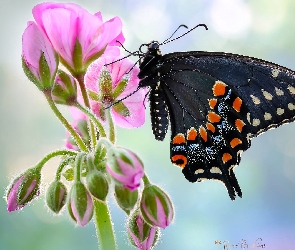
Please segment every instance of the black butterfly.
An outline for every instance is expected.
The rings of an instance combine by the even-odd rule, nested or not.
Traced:
[[[182,168],[182,172],[190,182],[199,182],[209,179],[219,180],[225,185],[232,200],[234,201],[236,194],[242,198],[242,193],[234,173],[234,167],[240,163],[241,153],[249,148],[251,139],[271,128],[293,121],[295,116],[295,72],[286,68],[273,63],[250,57],[234,54],[226,53],[194,51],[186,52],[178,52],[161,55],[158,42],[153,41],[147,45],[147,53],[141,53],[140,71],[138,75],[140,79],[139,88],[150,87],[149,95],[152,129],[157,140],[163,140],[166,134],[170,120],[171,128],[171,159],[172,163]]]

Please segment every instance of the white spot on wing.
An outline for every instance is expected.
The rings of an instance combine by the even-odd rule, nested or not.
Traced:
[[[267,120],[271,120],[272,116],[271,114],[266,112],[264,115],[264,119]]]
[[[204,173],[204,170],[202,169],[197,169],[195,172],[195,174]]]
[[[293,86],[289,85],[287,88],[290,92],[290,93],[294,95],[295,93],[295,88]]]
[[[277,113],[278,115],[282,115],[284,113],[284,109],[280,108],[277,108]]]
[[[259,105],[260,103],[260,102],[259,98],[255,97],[254,95],[250,95],[250,97],[251,97],[254,104]]]
[[[262,92],[265,98],[265,99],[270,100],[272,100],[273,96],[268,92],[263,89],[262,88]]]
[[[283,96],[284,94],[284,92],[280,89],[276,87],[275,88],[276,94],[279,96]]]
[[[256,118],[254,118],[253,121],[253,126],[259,126],[260,124],[260,120]]]
[[[272,69],[271,73],[273,74],[271,75],[275,78],[278,77],[279,73],[279,70],[276,69]]]
[[[210,170],[211,173],[220,174],[222,174],[222,171],[217,167],[212,167]]]
[[[289,103],[288,106],[289,110],[294,110],[295,109],[295,105],[293,103]]]
[[[250,124],[251,122],[250,117],[250,113],[248,111],[247,116],[247,120]]]

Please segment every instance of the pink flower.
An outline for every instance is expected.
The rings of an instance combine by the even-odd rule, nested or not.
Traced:
[[[172,222],[174,215],[174,211],[172,203],[168,195],[162,190],[158,187],[154,185],[148,185],[143,191],[141,200],[140,205],[140,210],[143,217],[146,222],[151,225],[163,228],[165,228]]]
[[[83,226],[87,224],[91,219],[93,214],[93,202],[91,197],[89,193],[85,187],[81,182],[76,182],[72,187],[69,196],[68,205],[68,209],[69,213],[73,220],[77,222],[78,225]]]
[[[117,60],[124,56],[116,56],[104,54],[104,55],[92,63],[87,70],[85,77],[85,85],[92,93],[90,102],[92,111],[95,113],[100,120],[105,121],[105,108],[109,107],[115,123],[119,126],[126,128],[138,127],[144,124],[145,120],[145,110],[144,103],[147,91],[145,88],[138,89],[139,80],[137,76],[139,71],[138,67],[134,66],[134,62],[126,58],[115,62]],[[133,92],[137,91],[129,97],[126,97]],[[120,101],[116,104],[112,105],[115,101]],[[103,66],[108,63],[110,65]]]
[[[156,245],[157,242],[159,237],[159,230],[157,227],[151,226],[145,222],[141,215],[136,211],[131,217],[129,221],[128,222],[128,233],[130,237],[131,241],[132,244],[140,250],[149,250]]]
[[[144,173],[142,162],[139,159],[134,153],[129,150],[121,148],[117,148],[113,147],[108,150],[107,157],[107,164],[106,168],[110,175],[118,182],[122,184],[125,188],[129,188],[131,192],[132,191],[136,190],[140,185],[141,178],[143,177]]]
[[[39,190],[40,180],[41,178],[40,171],[34,169],[30,169],[20,176],[13,181],[7,193],[7,208],[8,212],[11,212],[20,209],[26,205],[32,200],[38,196],[40,192]]]
[[[53,47],[47,37],[37,25],[36,23],[32,22],[28,22],[27,28],[25,30],[22,37],[22,50],[23,68],[25,73],[30,80],[41,90],[50,89],[53,85],[58,65],[58,57],[53,48]]]
[[[61,58],[61,60],[71,72],[76,74],[85,72],[86,68],[93,60],[97,58],[103,53],[107,46],[119,46],[120,44],[116,42],[117,40],[122,43],[124,42],[124,38],[122,34],[122,23],[119,17],[115,17],[105,22],[103,22],[101,13],[99,12],[93,15],[78,5],[71,3],[49,3],[37,4],[33,9],[33,16],[38,24],[46,34]]]

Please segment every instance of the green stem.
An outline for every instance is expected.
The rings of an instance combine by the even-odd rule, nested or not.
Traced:
[[[65,166],[67,166],[70,161],[74,159],[74,157],[72,156],[67,158],[63,161],[62,161],[57,170],[55,180],[58,181],[60,180],[62,171],[63,170]]]
[[[50,107],[55,114],[65,127],[69,132],[74,139],[78,146],[81,150],[87,152],[89,151],[87,147],[83,141],[80,136],[69,123],[63,116],[57,108],[51,96],[51,93],[48,93],[44,92],[46,98],[48,102]]]
[[[102,125],[97,118],[89,108],[86,108],[81,105],[78,103],[76,103],[75,106],[76,107],[81,111],[87,115],[92,121],[96,126],[98,129],[100,136],[101,137],[106,137],[106,134],[104,129]],[[95,137],[96,139],[96,136]]]
[[[110,108],[106,109],[105,111],[107,115],[107,119],[109,127],[109,138],[112,143],[115,144],[116,137],[115,136],[115,129],[113,121],[110,110]]]
[[[51,159],[57,156],[73,156],[77,155],[77,152],[69,150],[58,150],[53,152],[52,152],[47,155],[41,160],[39,161],[35,167],[37,169],[41,170],[41,169],[45,164],[46,163]]]
[[[79,153],[76,158],[75,161],[75,171],[74,178],[75,182],[81,182],[81,166],[83,158],[86,155],[83,153]]]
[[[76,78],[78,81],[82,95],[84,102],[85,106],[90,109],[90,105],[89,96],[88,96],[84,81],[84,75],[86,74],[79,74],[81,75],[77,75]],[[88,127],[89,125],[90,136],[93,149],[94,148],[96,147],[97,140],[96,136],[96,132],[93,124],[92,121],[89,121]]]
[[[98,241],[100,246],[100,250],[116,250],[117,248],[114,232],[113,225],[111,219],[111,217],[107,203],[94,199],[94,221],[96,228],[96,232]]]

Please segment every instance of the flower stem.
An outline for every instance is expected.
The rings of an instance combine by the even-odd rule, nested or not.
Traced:
[[[74,159],[74,157],[72,156],[70,157],[69,157],[62,161],[59,166],[57,170],[55,180],[58,181],[60,180],[62,171],[63,170],[65,166],[67,166],[70,161]]]
[[[100,137],[106,137],[106,134],[104,129],[102,125],[93,113],[89,108],[86,108],[81,105],[78,103],[76,103],[75,107],[76,107],[81,111],[87,115],[97,127],[99,131]],[[96,136],[95,137],[96,139]]]
[[[107,203],[94,199],[94,221],[96,228],[96,232],[98,241],[100,246],[100,250],[116,250],[117,248],[114,232],[113,225],[111,219],[111,217]]]
[[[84,102],[85,106],[90,109],[90,104],[89,99],[85,85],[84,80],[84,75],[86,74],[79,74],[81,75],[77,75],[76,78],[78,81],[82,95]],[[93,149],[94,148],[96,147],[97,140],[96,136],[96,132],[92,121],[89,121],[89,124],[88,124],[90,132],[90,136]]]
[[[69,150],[58,150],[53,152],[52,152],[45,156],[42,160],[37,163],[36,168],[36,169],[40,169],[41,171],[41,169],[45,164],[47,162],[52,158],[56,157],[57,156],[74,156],[78,153],[77,152]]]
[[[51,93],[44,92],[46,98],[52,110],[65,127],[69,132],[74,139],[78,146],[81,150],[87,152],[89,151],[87,147],[83,141],[80,136],[69,123],[63,116],[57,108],[51,96]]]
[[[109,138],[112,143],[115,144],[116,137],[115,136],[115,129],[113,121],[110,110],[110,108],[108,108],[107,110],[106,108],[107,119],[109,127]]]
[[[75,182],[80,182],[81,180],[81,165],[83,158],[86,155],[83,153],[79,153],[76,158],[75,161],[75,172],[74,176]]]

